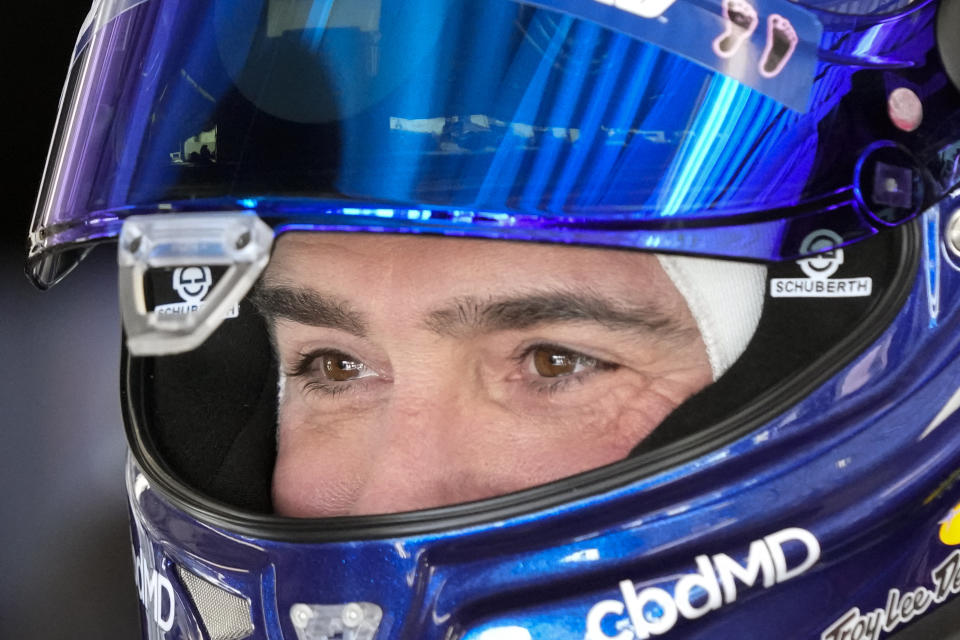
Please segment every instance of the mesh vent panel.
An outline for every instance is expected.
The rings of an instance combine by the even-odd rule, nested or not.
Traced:
[[[250,602],[246,599],[228,592],[178,566],[177,569],[179,577],[189,594],[201,618],[203,624],[211,640],[240,640],[251,635],[254,629],[251,617]]]

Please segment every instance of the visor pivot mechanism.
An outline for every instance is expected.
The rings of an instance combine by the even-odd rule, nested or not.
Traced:
[[[856,166],[854,180],[854,195],[862,211],[884,226],[896,226],[915,216],[928,205],[926,173],[908,150],[890,141],[881,141],[871,145],[863,152]]]
[[[200,345],[220,324],[251,288],[268,262],[273,238],[272,230],[252,212],[131,216],[125,220],[118,243],[119,295],[123,323],[130,352],[137,356],[174,354],[190,350]],[[175,273],[206,274],[203,284],[191,281],[181,294],[189,308],[177,313],[161,313],[148,307],[144,276],[152,269],[170,270]],[[225,272],[211,288],[210,267],[225,267]]]

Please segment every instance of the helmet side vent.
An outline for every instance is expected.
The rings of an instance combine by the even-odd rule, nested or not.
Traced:
[[[253,634],[254,630],[251,615],[251,606],[249,600],[233,594],[209,582],[178,566],[177,570],[180,580],[188,592],[207,632],[211,640],[241,640]]]

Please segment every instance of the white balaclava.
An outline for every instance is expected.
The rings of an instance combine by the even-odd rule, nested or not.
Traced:
[[[714,379],[718,379],[743,352],[755,332],[762,310],[766,284],[766,266],[761,264],[657,254],[660,264],[684,298],[697,324],[706,348]]]

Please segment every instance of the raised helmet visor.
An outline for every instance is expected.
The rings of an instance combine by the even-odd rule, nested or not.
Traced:
[[[917,13],[909,34],[885,16],[861,18],[851,33],[845,5],[807,8],[784,0],[763,0],[752,29],[740,32],[722,1],[664,3],[656,19],[598,0],[536,2],[390,1],[316,3],[297,0],[206,1],[185,5],[164,0],[97,2],[74,54],[31,232],[30,275],[42,287],[50,286],[72,268],[90,243],[115,237],[127,215],[254,210],[274,227],[409,232],[615,246],[760,260],[790,259],[803,255],[802,240],[813,229],[830,228],[844,245],[910,218],[938,200],[957,179],[948,119],[937,111],[947,86],[921,84],[925,47],[893,46],[907,37],[919,43],[932,37],[933,8],[921,3],[897,10]],[[671,29],[688,29],[695,23],[703,39],[677,38]]]

